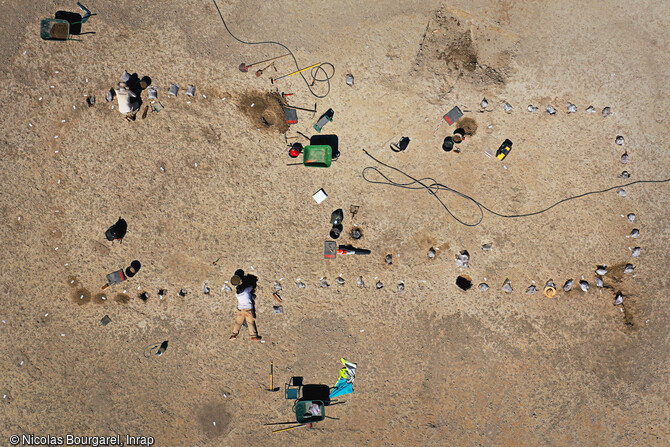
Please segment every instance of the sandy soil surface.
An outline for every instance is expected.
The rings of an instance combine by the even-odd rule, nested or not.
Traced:
[[[503,213],[524,213],[543,208],[561,198],[619,184],[624,168],[634,180],[669,177],[668,103],[670,6],[667,2],[475,1],[436,2],[222,1],[218,4],[232,31],[244,40],[279,40],[294,51],[301,67],[327,61],[336,67],[328,97],[316,99],[297,75],[271,84],[270,78],[296,69],[287,57],[258,77],[237,67],[284,53],[274,45],[242,46],[227,34],[211,1],[113,2],[90,1],[85,5],[98,14],[83,25],[82,42],[47,42],[39,39],[39,21],[61,10],[78,11],[74,1],[3,2],[0,157],[3,179],[0,194],[2,258],[0,274],[0,444],[14,434],[153,436],[159,446],[286,445],[666,445],[670,444],[669,379],[668,185],[638,185],[565,203],[539,216],[509,220],[486,214],[479,227],[460,226],[426,190],[406,190],[364,182],[360,171],[376,164],[363,150],[417,178],[431,177]],[[286,135],[311,134],[317,117],[331,107],[336,115],[323,132],[338,135],[341,157],[328,169],[292,166],[272,101],[259,103],[263,111],[252,111],[248,99],[290,92],[289,103],[309,108],[317,102],[317,116],[301,111]],[[266,423],[292,421],[291,402],[283,398],[283,384],[294,374],[309,383],[335,384],[342,356],[358,364],[354,393],[326,411],[331,418],[310,428],[274,434]],[[104,98],[124,70],[151,78],[164,109],[129,123]],[[236,305],[235,295],[222,289],[237,267],[258,276],[257,322],[264,343],[252,342],[246,334],[229,342]],[[344,208],[344,232],[338,241],[372,250],[372,255],[322,258],[332,210]],[[440,150],[442,139],[454,130],[439,119],[456,104],[478,125],[454,153]],[[102,291],[105,275],[138,259],[143,265],[136,277]],[[458,196],[439,193],[455,216],[470,222],[479,217],[476,207]],[[121,215],[130,225],[123,244],[107,242],[103,233]],[[508,137],[515,145],[503,162],[485,156]],[[283,314],[272,313],[274,283],[282,285]],[[165,355],[144,357],[146,347],[169,340]],[[413,139],[405,152],[393,153],[388,146],[404,135]],[[596,287],[594,270],[603,263],[609,267],[602,288]],[[470,253],[470,269],[459,268],[454,258],[462,249]],[[454,282],[463,273],[473,279],[473,288],[463,292]],[[560,290],[552,300],[540,292],[550,278]],[[267,392],[271,360],[280,392]],[[322,187],[329,196],[320,206],[310,196]],[[176,99],[166,96],[171,81],[182,86]],[[349,236],[355,225],[364,233],[357,242]],[[591,284],[586,294],[576,284],[582,277]],[[561,288],[568,278],[576,283],[569,293]],[[615,292],[623,292],[623,305],[614,306]],[[197,86],[194,98],[184,95],[189,84]],[[96,105],[87,108],[86,95],[96,95]],[[347,72],[355,76],[353,88],[344,83]],[[641,246],[641,257],[630,257],[634,246]],[[635,266],[633,274],[622,273],[627,262]],[[625,137],[624,147],[614,144],[617,134]],[[631,159],[625,166],[619,159],[625,150]],[[514,292],[501,290],[508,278]],[[533,283],[539,292],[525,294]]]

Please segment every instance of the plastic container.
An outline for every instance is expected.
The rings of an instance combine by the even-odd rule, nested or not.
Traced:
[[[447,152],[451,151],[452,150],[454,145],[454,141],[452,137],[450,136],[446,136],[443,142],[442,149]]]
[[[331,166],[332,158],[332,150],[331,146],[325,145],[310,145],[303,148],[303,165],[313,167],[327,168]]]

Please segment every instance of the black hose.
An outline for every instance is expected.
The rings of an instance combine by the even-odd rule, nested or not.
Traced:
[[[479,225],[482,221],[484,216],[484,210],[496,216],[503,218],[516,218],[527,217],[541,214],[565,202],[591,195],[604,193],[615,189],[643,183],[665,183],[670,182],[670,178],[661,180],[638,180],[600,190],[595,190],[561,199],[548,207],[537,211],[519,214],[505,214],[497,212],[491,209],[475,199],[465,194],[438,182],[434,179],[429,177],[427,178],[417,179],[397,168],[389,165],[377,159],[365,150],[363,150],[365,154],[381,165],[400,173],[412,180],[407,183],[401,183],[393,181],[376,167],[369,166],[364,168],[361,174],[364,180],[369,183],[378,184],[383,184],[406,189],[419,189],[423,188],[436,198],[442,207],[459,223],[465,226],[472,227]],[[453,214],[445,203],[440,198],[437,193],[443,190],[453,193],[470,201],[478,208],[480,215],[478,220],[473,223],[464,222]],[[374,171],[382,177],[385,181],[377,181],[369,179],[366,175],[367,171]]]
[[[325,98],[330,92],[331,87],[330,80],[334,76],[335,70],[334,66],[330,62],[325,62],[310,70],[310,75],[314,82],[327,82],[327,90],[325,94],[319,95],[314,92],[310,83],[305,77],[303,73],[299,73],[305,83],[311,94],[318,98]],[[292,51],[286,46],[280,42],[272,41],[249,42],[241,40],[232,33],[228,27],[218,6],[216,0],[212,0],[216,8],[226,30],[236,41],[246,45],[258,45],[271,44],[280,46],[286,50],[290,54],[294,61],[297,70],[301,69],[300,68],[296,58]],[[325,68],[327,65],[332,69],[332,73],[329,75]],[[321,78],[317,76],[321,73],[323,73],[323,77]]]

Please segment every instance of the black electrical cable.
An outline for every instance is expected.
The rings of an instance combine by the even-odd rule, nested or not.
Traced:
[[[330,81],[334,75],[335,69],[333,65],[327,61],[310,70],[310,75],[314,82],[327,82],[327,90],[325,94],[321,95],[316,94],[312,88],[312,84],[307,80],[302,72],[300,74],[311,94],[318,98],[325,98],[329,93],[331,88]],[[291,56],[294,61],[297,70],[300,70],[296,57],[290,49],[282,43],[274,41],[249,42],[241,40],[232,33],[228,27],[218,6],[216,0],[212,0],[216,8],[226,30],[234,39],[243,44],[248,45],[258,45],[271,44],[280,46],[286,50]],[[332,69],[332,73],[329,75],[325,68],[327,65]],[[322,72],[324,77],[319,79],[318,75]]]
[[[412,180],[407,183],[402,183],[391,180],[388,176],[381,172],[377,167],[369,166],[364,168],[361,174],[364,180],[369,183],[378,184],[383,184],[406,189],[425,189],[436,198],[441,205],[456,221],[465,226],[472,227],[479,225],[482,221],[484,216],[484,210],[499,217],[506,218],[516,218],[527,217],[541,214],[565,202],[591,195],[604,193],[615,189],[643,183],[665,183],[670,182],[670,178],[661,180],[638,180],[604,189],[591,191],[562,199],[548,207],[534,212],[519,214],[505,214],[494,211],[472,197],[458,191],[438,182],[434,179],[429,177],[420,179],[414,177],[397,168],[383,162],[373,156],[365,150],[363,150],[365,154],[381,165],[400,173]],[[481,217],[474,223],[468,223],[463,221],[454,215],[445,203],[440,198],[437,193],[443,190],[453,193],[470,201],[477,206]],[[366,175],[366,171],[374,171],[382,177],[385,181],[377,181],[369,179]]]

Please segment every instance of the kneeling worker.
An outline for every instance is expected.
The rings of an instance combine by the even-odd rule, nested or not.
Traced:
[[[252,340],[262,340],[258,334],[255,319],[256,318],[254,302],[255,296],[254,292],[255,288],[255,283],[241,270],[237,270],[231,280],[231,284],[236,287],[236,295],[238,302],[238,310],[232,334],[229,340],[236,340],[242,325],[246,321]]]

